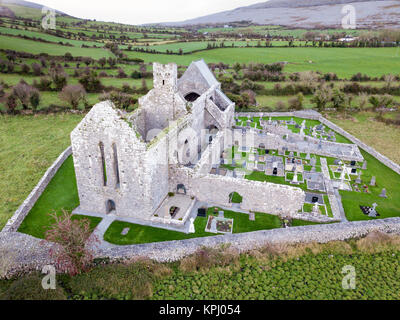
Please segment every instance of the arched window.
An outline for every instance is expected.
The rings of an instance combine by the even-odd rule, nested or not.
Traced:
[[[115,143],[112,145],[113,153],[113,159],[114,163],[113,164],[115,177],[116,183],[116,188],[119,188],[120,186],[120,178],[119,171],[118,156],[116,144]]]
[[[103,142],[100,142],[99,145],[100,154],[101,158],[101,167],[103,178],[103,186],[107,186],[107,176],[106,163],[105,159],[104,146]]]

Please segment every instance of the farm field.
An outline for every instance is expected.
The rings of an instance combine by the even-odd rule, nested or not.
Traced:
[[[97,59],[104,57],[113,57],[113,54],[106,50],[99,48],[100,49],[92,48],[81,48],[64,46],[50,43],[45,43],[22,39],[17,40],[13,37],[9,37],[0,35],[0,49],[8,49],[17,51],[28,52],[34,54],[46,53],[50,55],[63,56],[66,52],[70,52],[74,56],[84,56],[91,57]]]
[[[290,72],[297,72],[310,70],[324,72],[335,72],[339,77],[348,78],[360,71],[374,77],[393,72],[393,68],[400,65],[400,48],[287,48],[225,48],[223,49],[214,49],[187,55],[180,56],[161,54],[154,55],[140,52],[125,52],[131,58],[138,58],[142,59],[146,62],[151,62],[156,61],[162,63],[174,62],[180,65],[187,65],[196,60],[203,59],[208,63],[218,63],[222,61],[231,65],[237,62],[242,63],[248,63],[252,62],[265,64],[277,62],[288,62],[285,71]]]

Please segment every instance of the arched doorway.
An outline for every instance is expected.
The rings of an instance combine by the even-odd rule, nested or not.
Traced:
[[[109,214],[116,210],[116,205],[114,201],[112,200],[108,200],[106,204],[106,213]]]

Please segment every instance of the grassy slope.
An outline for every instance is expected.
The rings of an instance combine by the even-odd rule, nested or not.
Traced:
[[[82,119],[82,115],[70,115],[58,114],[60,115],[38,116],[0,116],[0,191],[0,229],[4,226],[7,221],[21,204],[41,178],[47,169],[65,148],[70,145],[69,134],[72,130]]]

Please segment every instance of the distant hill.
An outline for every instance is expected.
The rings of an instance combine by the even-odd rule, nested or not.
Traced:
[[[263,25],[279,25],[291,27],[312,28],[330,27],[335,28],[341,27],[342,16],[341,12],[342,8],[345,4],[351,4],[356,8],[357,22],[358,28],[374,28],[389,27],[400,28],[400,1],[376,0],[270,0],[270,1],[219,13],[180,22],[164,23],[163,25],[177,26],[196,25],[205,25],[245,21]]]
[[[41,17],[41,11],[44,6],[40,4],[28,1],[20,0],[2,0],[0,3],[0,16],[15,16],[25,18],[36,18]],[[61,11],[56,10],[56,14],[64,16],[69,16]]]

